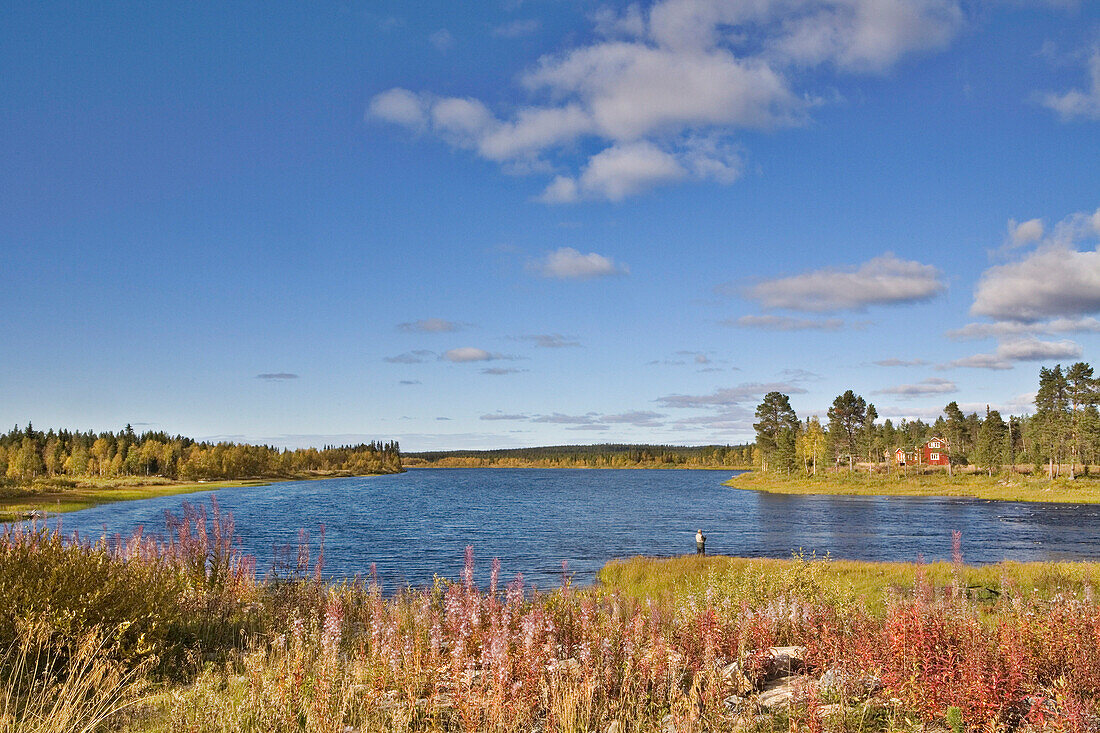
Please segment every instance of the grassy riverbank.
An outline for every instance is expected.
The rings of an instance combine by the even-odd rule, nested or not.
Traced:
[[[935,588],[947,588],[957,581],[974,598],[992,600],[1004,595],[1045,601],[1058,597],[1085,598],[1089,588],[1100,586],[1100,562],[1005,562],[983,565],[956,565],[946,562],[927,563],[867,562],[806,557],[784,559],[691,555],[672,558],[638,557],[611,561],[598,573],[601,587],[640,599],[654,598],[670,602],[708,591],[738,602],[753,603],[775,598],[798,597],[817,603],[836,604],[866,603],[869,608],[881,611],[890,597],[904,597],[921,579]]]
[[[1019,474],[989,476],[984,474],[958,472],[953,477],[942,471],[923,473],[875,473],[870,475],[865,471],[843,472],[823,473],[816,476],[786,476],[754,472],[738,475],[725,482],[728,487],[780,494],[807,494],[901,496],[930,496],[965,497],[1004,501],[1076,503],[1100,503],[1100,479],[1092,477],[1050,480],[1044,477]]]
[[[109,478],[87,477],[76,479],[55,479],[38,481],[31,484],[0,487],[0,521],[18,519],[29,513],[57,514],[81,510],[102,504],[238,487],[263,486],[279,481],[324,479],[355,475],[345,472],[309,472],[283,477],[212,481],[173,480],[156,477],[117,477]]]

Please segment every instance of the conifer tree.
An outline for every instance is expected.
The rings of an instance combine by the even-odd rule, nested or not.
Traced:
[[[850,473],[853,469],[855,456],[859,451],[859,438],[865,424],[867,407],[864,398],[855,394],[851,389],[836,398],[828,411],[829,425],[829,433],[835,449],[840,451],[840,455],[847,455]]]
[[[987,405],[987,413],[979,431],[974,453],[977,465],[986,470],[991,477],[995,471],[1000,470],[1005,458],[1007,428],[999,412],[991,409]]]
[[[794,447],[794,435],[798,425],[797,416],[790,404],[788,396],[777,391],[773,391],[766,394],[754,413],[758,421],[753,426],[756,432],[756,444],[760,451],[760,459],[763,470],[767,471],[768,464],[775,456],[780,447],[780,440],[783,439],[783,451],[782,460],[788,465],[795,460]],[[788,431],[789,435],[783,432]]]

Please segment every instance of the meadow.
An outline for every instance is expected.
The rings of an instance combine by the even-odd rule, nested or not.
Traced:
[[[951,476],[943,468],[933,468],[883,471],[881,467],[874,470],[832,470],[810,475],[800,472],[790,475],[754,471],[732,477],[725,485],[734,488],[782,494],[810,494],[904,496],[950,496],[1002,501],[1077,503],[1100,503],[1100,476],[1095,472],[1072,479],[1064,478],[1048,479],[1044,474],[1036,475],[1019,471],[1003,472],[990,476],[985,473],[958,469]]]
[[[336,583],[324,580],[323,544],[312,548],[303,536],[264,577],[237,547],[233,519],[212,507],[187,506],[166,537],[131,536],[86,543],[34,525],[6,528],[0,546],[0,731],[559,731],[563,732],[816,731],[1094,729],[1100,709],[1100,607],[1092,594],[1100,563],[966,565],[957,553],[953,563],[880,565],[807,557],[768,561],[718,557],[638,558],[609,563],[595,587],[574,587],[565,571],[560,588],[534,593],[519,578],[505,579],[496,560],[488,586],[475,586],[473,547],[461,577],[414,589],[383,589],[370,576]]]

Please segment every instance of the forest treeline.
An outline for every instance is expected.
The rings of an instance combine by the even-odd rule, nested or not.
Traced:
[[[408,453],[404,457],[406,466],[477,467],[629,468],[646,467],[713,468],[745,466],[752,463],[753,445],[715,445],[688,447],[660,445],[596,444],[490,450],[440,451]]]
[[[950,466],[974,466],[992,475],[1007,467],[1031,466],[1037,472],[1044,469],[1051,478],[1062,476],[1073,478],[1100,464],[1100,384],[1090,363],[1079,362],[1067,367],[1041,368],[1033,413],[1004,417],[996,410],[986,408],[984,416],[974,412],[965,414],[953,400],[933,423],[903,420],[896,424],[889,419],[879,422],[876,408],[851,389],[836,397],[827,412],[824,424],[817,415],[801,421],[791,406],[787,395],[775,391],[766,395],[756,411],[756,441],[753,451],[753,464],[768,472],[815,474],[821,467],[890,464],[892,452],[899,448],[911,451],[935,436],[948,442]]]
[[[350,446],[295,449],[281,449],[271,446],[229,442],[210,443],[154,431],[136,433],[130,425],[120,432],[86,432],[63,430],[38,431],[30,423],[24,428],[16,427],[0,437],[0,477],[22,484],[41,478],[64,477],[78,478],[139,476],[191,480],[216,480],[287,477],[314,472],[339,472],[358,475],[400,472],[403,468],[398,442],[373,442]]]

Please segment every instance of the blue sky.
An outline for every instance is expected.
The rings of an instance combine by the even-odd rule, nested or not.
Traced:
[[[408,449],[515,446],[583,442],[728,443],[751,438],[752,410],[765,390],[786,390],[800,415],[822,414],[838,392],[855,388],[888,416],[933,418],[946,402],[1025,412],[1041,365],[1094,359],[1100,320],[1100,4],[1015,0],[661,0],[652,4],[508,0],[473,4],[446,2],[13,4],[0,17],[0,423],[112,430],[128,423],[203,437],[225,436],[293,445],[395,437]]]

